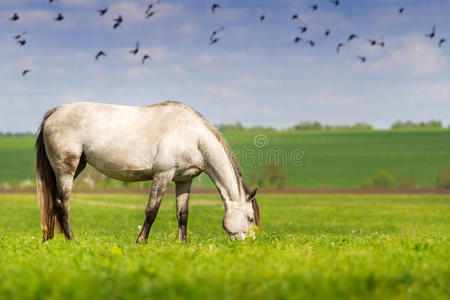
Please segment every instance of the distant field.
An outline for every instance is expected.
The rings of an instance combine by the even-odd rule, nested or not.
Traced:
[[[434,187],[436,183],[436,177],[442,168],[450,165],[450,130],[445,130],[421,131],[379,131],[357,132],[253,132],[246,131],[224,132],[226,137],[240,161],[245,174],[248,180],[252,174],[259,176],[270,159],[267,151],[272,151],[272,157],[286,158],[286,163],[282,163],[282,168],[288,177],[287,186],[292,187],[321,188],[332,188],[359,187],[362,182],[378,171],[384,169],[390,172],[395,176],[414,176],[418,184],[423,187]],[[9,181],[18,181],[34,177],[34,165],[33,138],[0,138],[0,182]],[[196,185],[212,187],[212,184],[206,176],[201,176]],[[255,146],[254,139],[257,134],[264,134],[258,141],[263,142],[261,149]],[[301,158],[294,164],[292,158],[293,153],[302,153]]]
[[[188,231],[190,242],[186,245],[177,243],[174,195],[166,196],[152,230],[148,244],[136,246],[135,241],[144,217],[146,195],[73,195],[71,217],[76,240],[68,242],[59,237],[42,245],[38,211],[34,195],[2,194],[0,200],[0,299],[177,299],[181,298],[196,299],[448,299],[450,295],[449,285],[450,273],[449,255],[450,251],[449,196],[405,196],[285,195],[266,195],[259,197],[263,225],[255,240],[240,242],[230,242],[220,225],[223,212],[218,195],[192,195]]]

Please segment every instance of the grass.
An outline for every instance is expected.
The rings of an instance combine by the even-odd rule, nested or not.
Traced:
[[[1,194],[0,201],[0,299],[72,299],[77,298],[100,299],[170,298],[211,299],[300,299],[377,299],[381,298],[402,299],[446,299],[450,297],[449,196],[425,195],[263,195],[259,196],[263,226],[256,239],[243,242],[230,242],[221,227],[223,212],[218,195],[194,195],[191,199],[189,225],[189,244],[177,243],[174,196],[168,195],[163,203],[147,244],[138,245],[134,243],[139,231],[137,227],[142,223],[146,197],[142,195],[73,195],[71,218],[76,240],[67,243],[61,236],[43,245],[40,240],[39,218],[34,195]]]
[[[253,175],[260,176],[264,168],[270,161],[269,152],[273,154],[272,158],[277,156],[288,179],[288,186],[294,187],[317,188],[340,188],[359,187],[364,180],[371,177],[380,170],[386,170],[397,177],[404,176],[413,176],[420,187],[435,187],[437,177],[441,169],[450,164],[450,130],[421,130],[415,131],[319,132],[269,132],[229,131],[224,134],[240,161],[245,174],[248,179]],[[0,183],[6,181],[18,181],[34,177],[34,156],[33,147],[34,139],[30,137],[21,138],[0,138]],[[264,134],[267,138],[268,144],[260,149],[253,144],[256,134]],[[206,175],[202,175],[196,182],[197,186],[213,187]],[[303,153],[297,164],[293,164],[292,153]],[[123,187],[118,182],[116,187]],[[282,157],[286,158],[284,164]]]

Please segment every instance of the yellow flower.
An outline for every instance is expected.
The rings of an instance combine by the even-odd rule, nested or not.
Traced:
[[[116,246],[112,246],[110,249],[110,253],[114,255],[122,256],[123,254],[123,253],[122,249]]]

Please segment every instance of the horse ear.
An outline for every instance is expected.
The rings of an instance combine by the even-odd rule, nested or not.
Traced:
[[[251,191],[248,197],[249,202],[250,201],[255,197],[257,190],[257,188],[256,188],[252,191]]]

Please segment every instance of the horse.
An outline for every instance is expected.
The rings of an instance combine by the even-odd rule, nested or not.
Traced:
[[[240,168],[226,141],[214,126],[195,110],[179,102],[169,101],[143,107],[87,102],[79,102],[61,105],[47,111],[39,128],[35,145],[36,151],[37,194],[44,242],[54,237],[54,229],[58,224],[66,239],[70,240],[74,238],[69,218],[71,193],[74,180],[88,164],[98,171],[110,177],[123,181],[132,182],[153,180],[145,213],[145,220],[136,242],[140,243],[147,240],[152,225],[156,217],[163,197],[170,182],[175,181],[176,207],[176,214],[178,222],[178,237],[180,242],[187,242],[188,206],[192,180],[202,172],[206,173],[214,183],[221,197],[224,209],[222,225],[230,239],[242,240],[254,232],[250,228],[261,225],[259,208],[255,197],[256,189],[251,190],[245,182]]]

